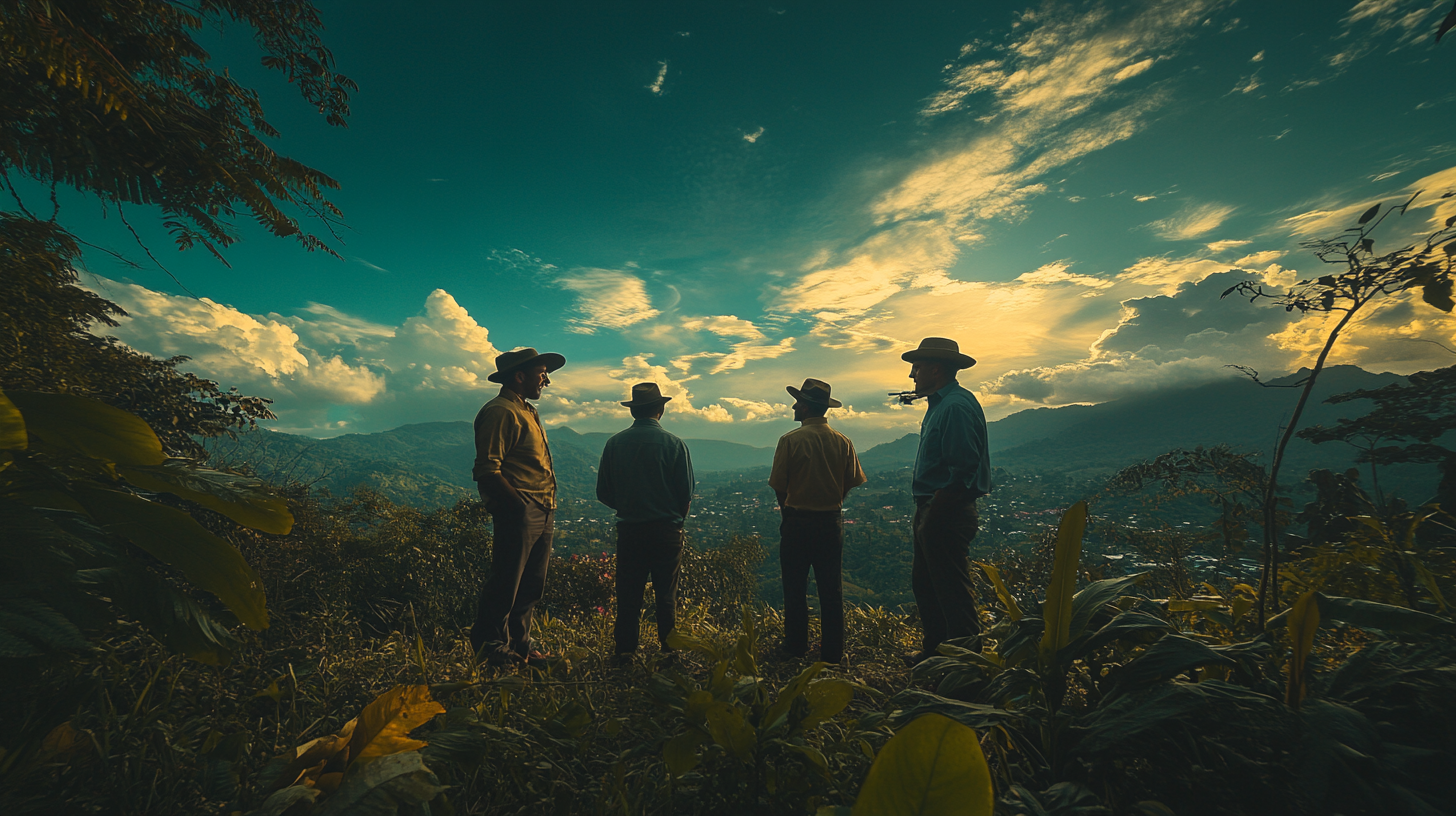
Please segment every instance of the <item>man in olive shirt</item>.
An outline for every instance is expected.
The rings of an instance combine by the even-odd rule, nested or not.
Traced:
[[[939,645],[947,639],[979,636],[980,632],[968,557],[970,543],[978,532],[977,498],[991,491],[986,419],[977,398],[957,381],[958,372],[976,365],[975,359],[960,352],[954,339],[924,338],[918,348],[901,355],[912,366],[910,374],[917,394],[928,397],[912,479],[912,494],[917,506],[914,516],[912,586],[923,627],[922,651],[906,659],[911,666],[936,655]]]
[[[491,665],[539,664],[548,658],[532,648],[531,631],[534,606],[543,595],[551,551],[556,483],[547,441],[537,411],[529,400],[539,400],[545,387],[550,384],[549,374],[566,363],[562,355],[526,348],[500,354],[496,359],[497,371],[487,379],[502,384],[501,394],[484,405],[474,420],[476,458],[473,474],[482,498],[494,521],[493,569],[479,596],[477,619],[469,635],[474,652]]]
[[[655,589],[657,635],[664,651],[671,651],[666,640],[675,624],[675,604],[683,541],[683,529],[695,483],[689,451],[683,440],[661,428],[660,421],[670,397],[662,396],[656,382],[633,385],[630,401],[620,403],[631,410],[633,425],[608,439],[598,466],[597,497],[617,514],[616,617],[614,627],[615,650],[618,661],[628,659],[638,648],[641,609],[649,576]]]
[[[844,617],[841,563],[843,546],[840,505],[850,489],[866,481],[851,440],[828,426],[826,412],[843,404],[831,398],[831,385],[819,380],[806,379],[801,389],[785,387],[796,399],[792,410],[801,427],[780,437],[768,483],[775,491],[781,510],[780,562],[784,593],[785,651],[797,657],[808,652],[807,580],[810,569],[814,571],[822,621],[821,661],[837,665],[844,657]]]

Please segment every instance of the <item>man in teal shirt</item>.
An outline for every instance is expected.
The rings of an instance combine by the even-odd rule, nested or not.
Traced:
[[[914,548],[912,586],[923,627],[922,650],[906,660],[911,666],[937,654],[938,645],[947,639],[978,636],[980,632],[970,574],[969,547],[978,530],[976,499],[991,491],[986,421],[977,398],[957,382],[957,372],[975,365],[976,360],[960,352],[956,341],[943,338],[924,338],[918,348],[901,355],[912,366],[910,377],[914,380],[917,394],[928,398],[928,408],[923,419],[912,481],[912,495],[917,505],[913,524]]]
[[[616,512],[618,537],[616,580],[617,606],[614,628],[615,650],[619,660],[628,658],[638,647],[640,614],[649,577],[655,589],[658,636],[664,651],[670,651],[665,640],[675,624],[675,605],[684,526],[695,484],[689,452],[683,440],[661,428],[659,421],[671,397],[662,396],[656,383],[634,384],[630,401],[620,403],[630,409],[634,420],[632,426],[608,439],[598,467],[597,496],[601,502]]]

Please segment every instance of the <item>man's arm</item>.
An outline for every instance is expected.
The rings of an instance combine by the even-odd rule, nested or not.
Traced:
[[[780,508],[784,507],[787,496],[789,473],[789,454],[785,436],[780,438],[777,445],[768,483],[775,492]]]
[[[614,479],[609,476],[612,458],[612,447],[610,442],[604,447],[597,471],[596,496],[601,503],[611,509],[616,510],[614,486]]]
[[[969,484],[973,476],[973,468],[979,461],[980,449],[971,432],[971,426],[975,419],[970,412],[963,410],[953,410],[944,417],[945,425],[941,430],[942,460],[947,463],[951,481],[946,487],[936,491],[930,504],[931,519],[939,520],[961,508],[973,499],[973,491]]]
[[[679,490],[679,508],[684,521],[687,519],[695,486],[695,476],[691,460],[690,452],[686,445],[679,440],[679,455],[677,459],[675,475]]]
[[[481,418],[476,428],[477,471],[476,478],[482,499],[488,501],[496,511],[523,511],[527,503],[501,471],[505,458],[518,441],[522,430],[509,412],[496,407]]]
[[[846,438],[848,453],[844,478],[844,488],[841,502],[846,498],[849,492],[855,487],[865,483],[867,478],[858,459],[853,444]]]

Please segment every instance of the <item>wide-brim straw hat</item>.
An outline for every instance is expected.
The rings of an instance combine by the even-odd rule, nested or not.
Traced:
[[[902,359],[908,362],[933,362],[946,364],[961,369],[973,367],[977,362],[974,358],[960,352],[957,342],[949,338],[929,337],[922,339],[918,348],[902,353]]]
[[[619,403],[628,408],[634,407],[663,404],[673,398],[669,396],[663,396],[658,385],[654,382],[636,384],[632,387],[630,400]]]
[[[565,365],[566,360],[563,355],[556,353],[539,353],[536,349],[527,347],[503,353],[495,358],[496,372],[486,377],[490,382],[504,383],[511,374],[525,367],[537,364],[545,364],[547,372],[552,372]]]
[[[786,391],[800,401],[808,402],[833,408],[843,407],[841,402],[831,398],[831,387],[828,383],[812,378],[807,378],[801,387],[797,389],[792,386],[786,386]]]

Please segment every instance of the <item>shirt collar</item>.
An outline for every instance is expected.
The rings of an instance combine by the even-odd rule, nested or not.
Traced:
[[[958,380],[952,379],[943,387],[929,396],[929,400],[937,403],[953,391],[959,388]]]
[[[503,386],[501,390],[500,395],[530,410],[534,410],[534,408],[527,399],[509,387]]]
[[[827,417],[807,417],[802,421],[802,425],[827,425],[828,423]]]
[[[660,423],[658,419],[654,418],[638,418],[633,421],[633,427],[642,426],[660,427]]]

